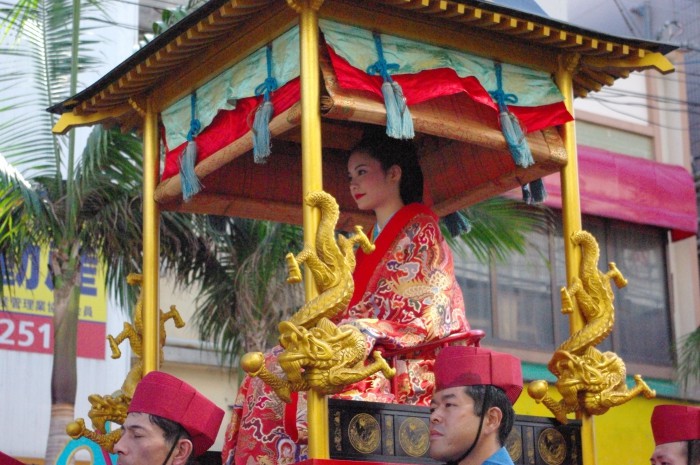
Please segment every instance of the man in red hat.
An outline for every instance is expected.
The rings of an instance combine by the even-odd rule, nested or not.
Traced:
[[[114,452],[118,454],[118,465],[187,465],[196,457],[207,451],[215,441],[225,412],[184,381],[166,373],[154,371],[144,376],[137,386],[130,404],[127,417],[123,425],[123,433],[121,439],[114,445]]]
[[[651,418],[651,425],[656,446],[650,460],[652,465],[700,465],[700,408],[681,405],[659,405],[654,408]]]
[[[523,389],[522,372],[520,360],[509,354],[500,353],[477,347],[452,346],[442,349],[435,361],[435,391],[431,403],[430,428],[430,457],[454,465],[513,465],[512,461],[504,445],[513,425],[515,416],[513,405]]]

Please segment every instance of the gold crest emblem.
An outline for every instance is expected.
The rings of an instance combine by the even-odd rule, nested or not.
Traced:
[[[359,452],[366,454],[374,453],[379,448],[381,436],[380,431],[380,426],[377,420],[371,415],[364,413],[359,413],[352,418],[348,427],[348,434],[351,445]]]
[[[429,430],[427,425],[419,419],[410,417],[404,420],[401,424],[399,430],[399,441],[402,448],[408,455],[415,457],[419,457],[423,455],[427,452],[429,445]]]

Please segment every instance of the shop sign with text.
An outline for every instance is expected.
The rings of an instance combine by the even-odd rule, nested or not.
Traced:
[[[54,311],[52,278],[48,270],[49,257],[52,252],[48,247],[31,246],[25,250],[21,263],[9,268],[3,257],[0,255],[0,269],[3,282],[3,294],[0,298],[0,350],[9,350],[53,354],[53,315]],[[80,279],[81,287],[80,294],[77,356],[86,358],[105,359],[105,348],[107,307],[104,286],[103,270],[96,255],[87,253],[81,256]]]

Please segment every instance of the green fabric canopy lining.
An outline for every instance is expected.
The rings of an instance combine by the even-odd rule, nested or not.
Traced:
[[[412,74],[431,69],[451,68],[461,77],[475,76],[487,91],[496,90],[497,84],[494,61],[466,53],[397,37],[381,34],[386,61],[400,65],[397,74]],[[211,123],[218,111],[235,108],[235,100],[255,96],[255,89],[267,79],[266,45],[217,76],[197,90],[197,114],[203,129]],[[517,106],[532,107],[560,102],[564,99],[548,73],[521,66],[504,63],[502,67],[504,91],[518,96]],[[376,52],[372,31],[321,19],[319,25],[326,41],[338,55],[344,58],[354,67],[365,70],[377,61]],[[280,87],[300,75],[299,27],[295,26],[275,39],[272,44],[272,73]],[[190,99],[189,94],[171,106],[162,113],[168,147],[173,148],[185,142],[190,126]]]

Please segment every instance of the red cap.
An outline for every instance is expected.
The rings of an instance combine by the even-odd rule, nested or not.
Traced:
[[[135,412],[153,414],[170,420],[180,424],[192,436],[193,448],[193,456],[198,456],[207,451],[215,441],[224,415],[224,411],[188,384],[181,380],[164,372],[152,371],[142,378],[137,386],[128,409],[128,413]]]
[[[0,465],[24,465],[24,463],[0,451]]]
[[[479,385],[492,385],[502,389],[513,405],[517,400],[523,388],[522,370],[520,360],[509,354],[494,352],[484,348],[469,346],[448,346],[440,351],[436,359],[434,367],[436,382],[435,392],[452,387]]]
[[[656,445],[674,442],[694,440],[700,440],[700,408],[681,405],[659,405],[654,408],[651,418],[651,425]]]

